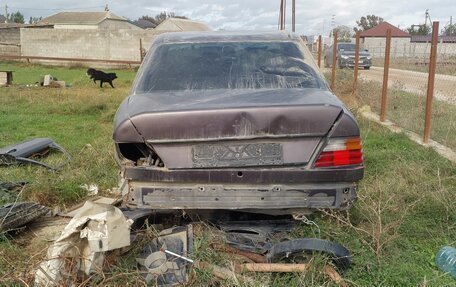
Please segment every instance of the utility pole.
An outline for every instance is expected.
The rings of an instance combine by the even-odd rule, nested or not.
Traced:
[[[331,21],[331,31],[329,36],[332,37],[332,33],[334,32],[335,24],[335,14],[332,14]]]
[[[449,33],[450,35],[448,36],[452,36],[454,28],[453,27],[452,20],[452,16],[450,16],[450,27],[449,25],[450,29],[449,27]]]
[[[429,11],[429,9],[426,9],[425,14],[425,26],[427,26],[427,22],[429,18],[429,26],[432,27],[433,23],[430,16]]]
[[[280,2],[279,17],[279,30],[283,30],[283,9],[284,4],[283,1],[285,0],[281,0]]]
[[[292,32],[295,32],[295,0],[292,0]]]
[[[7,4],[5,4],[5,23],[8,23],[8,14],[7,10],[8,8]]]

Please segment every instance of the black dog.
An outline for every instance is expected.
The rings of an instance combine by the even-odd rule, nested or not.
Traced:
[[[90,75],[90,79],[94,79],[93,80],[95,84],[98,79],[100,82],[100,87],[102,87],[102,84],[105,82],[109,83],[113,89],[114,87],[112,81],[117,78],[116,73],[106,73],[102,71],[91,68],[89,68],[86,73],[89,77]]]

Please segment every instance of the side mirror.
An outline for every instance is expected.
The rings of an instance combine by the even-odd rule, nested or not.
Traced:
[[[368,49],[364,49],[365,52],[368,52]]]

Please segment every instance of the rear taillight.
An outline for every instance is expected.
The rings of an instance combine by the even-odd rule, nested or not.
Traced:
[[[339,138],[335,139],[330,139],[329,141],[319,156],[315,164],[315,168],[328,167],[335,167],[353,165],[358,165],[363,164],[363,157],[361,139],[359,138]]]

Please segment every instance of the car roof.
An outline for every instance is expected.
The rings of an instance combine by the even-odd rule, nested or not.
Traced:
[[[282,31],[207,31],[197,31],[193,32],[177,32],[165,33],[157,36],[154,42],[157,43],[169,43],[214,42],[242,42],[273,41],[299,41],[299,36]]]

